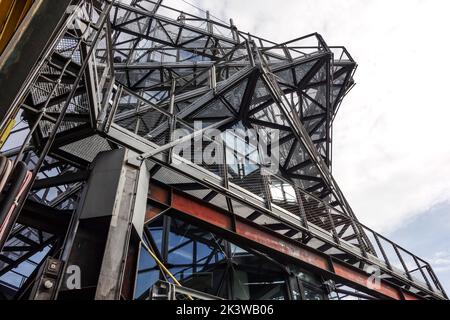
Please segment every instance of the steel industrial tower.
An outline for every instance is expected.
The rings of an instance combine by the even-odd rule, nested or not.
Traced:
[[[355,62],[345,48],[328,46],[319,34],[312,34],[283,43],[276,43],[239,30],[232,20],[227,24],[202,11],[195,15],[165,6],[161,1],[35,0],[1,57],[0,99],[1,115],[0,208],[0,296],[5,299],[315,299],[446,299],[446,294],[428,263],[359,222],[332,176],[332,124],[343,98],[354,85]],[[263,175],[264,165],[257,161],[260,151],[250,140],[236,135],[240,147],[232,149],[230,140],[202,139],[198,142],[199,135],[210,128],[275,130],[279,131],[279,165],[277,174]],[[194,140],[190,153],[216,146],[225,164],[212,164],[187,159],[174,151],[178,144]],[[184,137],[175,137],[174,131],[182,127],[186,133]],[[194,126],[201,119],[203,127]]]

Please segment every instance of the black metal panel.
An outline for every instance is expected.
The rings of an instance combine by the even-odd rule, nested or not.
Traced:
[[[64,17],[69,4],[77,1],[69,0],[60,0],[56,1],[46,0],[41,1],[36,1],[36,3],[29,13],[29,17],[24,21],[17,31],[19,36],[11,42],[1,57],[0,70],[0,101],[0,120],[2,120],[15,98],[36,62],[54,33],[58,30],[58,25],[65,22]]]

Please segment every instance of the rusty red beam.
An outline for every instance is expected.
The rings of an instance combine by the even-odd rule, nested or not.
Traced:
[[[170,207],[191,220],[195,220],[232,235],[233,241],[240,240],[251,243],[256,247],[262,247],[295,260],[316,270],[324,272],[333,278],[353,286],[369,294],[396,300],[419,300],[419,297],[383,280],[377,288],[370,287],[370,276],[363,271],[341,261],[332,258],[314,249],[303,245],[295,241],[236,215],[234,223],[230,213],[176,190],[169,190],[165,187],[152,184],[151,189],[151,199],[159,204]]]

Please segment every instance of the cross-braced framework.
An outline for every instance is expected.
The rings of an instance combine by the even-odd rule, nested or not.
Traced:
[[[2,129],[11,131],[0,152],[15,166],[24,162],[31,175],[10,217],[2,221],[7,237],[1,238],[0,278],[3,295],[7,298],[29,298],[47,257],[57,258],[67,265],[82,253],[74,253],[77,236],[90,228],[83,216],[90,193],[101,192],[93,187],[98,155],[127,149],[126,162],[139,171],[148,171],[150,183],[143,199],[147,207],[141,226],[136,227],[138,249],[132,244],[135,236],[124,237],[127,261],[136,260],[121,269],[119,292],[114,298],[150,297],[178,297],[259,299],[278,298],[294,299],[317,298],[343,298],[446,299],[446,294],[428,263],[359,222],[332,175],[332,125],[344,97],[354,86],[353,76],[357,65],[345,48],[328,46],[320,34],[315,33],[283,43],[276,43],[239,30],[231,19],[229,24],[214,18],[207,12],[195,15],[165,6],[161,1],[81,1],[70,7],[2,122]],[[212,164],[187,159],[172,151],[182,141],[193,140],[190,152],[194,155],[197,136],[205,127],[221,129],[254,129],[279,132],[279,166],[276,174],[263,175],[264,166],[254,159],[260,151],[244,138],[236,137],[245,148],[233,148],[229,139],[200,141],[202,151],[214,144],[222,150],[223,164]],[[256,280],[277,283],[285,278],[286,288],[247,290],[234,285],[238,270],[231,271],[236,264]],[[203,273],[220,274],[221,284],[195,291]],[[190,247],[191,262],[172,261],[171,253]],[[371,269],[376,270],[380,284],[375,288],[368,283]],[[178,129],[186,130],[186,139],[177,140],[173,132]],[[301,282],[299,275],[310,272],[313,280]],[[172,247],[169,239],[176,236],[185,241]],[[134,169],[127,169],[126,183],[133,180]],[[201,247],[208,248],[209,253],[197,259]],[[270,262],[264,270],[257,267],[262,259]],[[280,267],[280,262],[289,261],[289,270]],[[176,286],[163,281],[172,281],[168,274],[176,278]],[[95,283],[99,288],[102,277],[100,272]],[[262,273],[268,275],[264,280],[255,276]],[[308,272],[295,272],[300,266]],[[284,294],[270,294],[275,289]],[[203,128],[195,127],[202,120]],[[150,265],[141,267],[146,260]]]

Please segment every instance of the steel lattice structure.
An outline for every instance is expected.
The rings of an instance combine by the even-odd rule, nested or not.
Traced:
[[[80,297],[102,299],[199,298],[282,299],[334,298],[447,299],[446,294],[428,263],[359,222],[332,175],[332,126],[343,99],[354,86],[353,78],[357,65],[345,48],[329,46],[317,32],[283,43],[276,43],[239,30],[232,20],[227,24],[206,14],[199,16],[165,6],[161,1],[107,1],[75,0],[59,22],[2,120],[2,133],[12,129],[0,153],[13,164],[25,163],[31,177],[18,201],[11,219],[2,222],[8,237],[1,238],[0,273],[0,290],[7,299],[67,299]],[[206,127],[221,129],[254,129],[280,132],[278,174],[262,175],[263,166],[256,161],[250,165],[230,164],[236,154],[228,152],[228,141],[201,141],[201,150],[216,144],[223,150],[224,164],[193,163],[172,151],[182,141],[194,140]],[[74,265],[82,269],[81,285],[74,290],[67,286],[68,269]],[[238,281],[244,273],[248,283],[257,273],[273,286],[241,288]],[[371,269],[379,273],[380,283],[375,287],[370,285]],[[43,278],[58,283],[52,290],[43,286]],[[174,137],[174,131],[181,128],[186,132],[185,140]],[[48,275],[49,260],[59,267]],[[181,261],[179,255],[186,250],[191,258]],[[195,121],[202,121],[204,128],[196,128]]]

